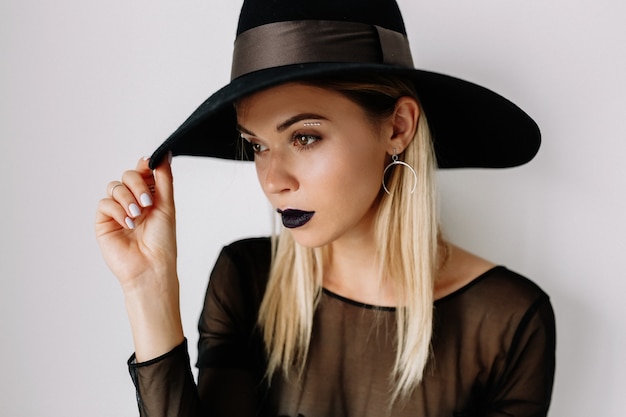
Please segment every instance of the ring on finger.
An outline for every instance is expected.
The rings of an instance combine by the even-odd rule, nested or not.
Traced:
[[[123,186],[123,183],[119,182],[112,187],[111,188],[109,193],[112,199],[113,197],[114,199],[114,191],[117,187],[122,186]]]

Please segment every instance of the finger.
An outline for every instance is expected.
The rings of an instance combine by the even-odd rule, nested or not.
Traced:
[[[136,170],[143,174],[141,175],[151,174],[152,171],[149,166],[150,158],[151,157],[143,156],[138,162],[136,166]]]
[[[155,193],[155,181],[153,171],[149,166],[150,161],[150,157],[144,157],[139,160],[136,170],[140,172],[146,183],[150,191],[150,196],[154,197]]]
[[[123,185],[120,181],[111,181],[107,186],[107,195],[112,198],[114,199],[114,195],[115,191],[116,188]]]
[[[96,217],[96,227],[99,235],[105,234],[112,231],[119,230],[120,228],[131,229],[135,228],[135,223],[127,214],[123,207],[111,198],[106,198],[99,201]]]
[[[155,185],[156,197],[158,200],[168,204],[173,208],[174,199],[173,190],[173,177],[171,167],[171,153],[169,153],[167,157],[163,159],[159,165],[154,169],[153,173],[155,181]]]
[[[124,209],[127,215],[131,218],[136,218],[141,215],[141,209],[134,196],[125,184],[120,183],[120,185],[116,185],[111,196],[110,200],[114,201]]]
[[[122,182],[130,192],[134,199],[136,204],[141,207],[148,207],[153,204],[152,193],[150,184],[153,180],[151,173],[147,179],[140,171],[134,170],[128,170],[122,176]],[[126,203],[131,204],[134,202],[132,201],[126,201]]]

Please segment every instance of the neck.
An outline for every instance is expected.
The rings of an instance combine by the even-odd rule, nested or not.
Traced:
[[[382,306],[395,306],[395,294],[389,282],[383,280],[380,269],[380,265],[373,235],[366,238],[350,238],[333,242],[329,248],[328,262],[325,267],[323,285],[327,290],[358,302]]]

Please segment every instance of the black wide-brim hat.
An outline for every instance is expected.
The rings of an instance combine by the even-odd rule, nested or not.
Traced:
[[[395,0],[245,0],[241,11],[233,55],[231,82],[208,98],[191,115],[152,155],[150,164],[153,169],[170,150],[173,155],[207,156],[228,159],[247,159],[241,152],[233,102],[264,89],[287,82],[334,74],[367,73],[387,74],[402,77],[414,83],[431,131],[439,168],[506,168],[524,164],[534,157],[540,146],[540,131],[535,122],[516,105],[493,91],[467,81],[446,75],[414,68],[403,20]]]

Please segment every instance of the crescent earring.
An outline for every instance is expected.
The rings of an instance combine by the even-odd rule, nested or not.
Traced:
[[[382,185],[385,191],[388,195],[392,195],[386,186],[385,179],[388,170],[394,166],[399,165],[408,168],[411,172],[413,176],[414,182],[413,180],[413,185],[410,192],[412,194],[414,193],[417,185],[417,175],[414,169],[408,164],[404,162],[399,160],[395,147],[393,150],[392,160],[386,167],[383,173]]]

